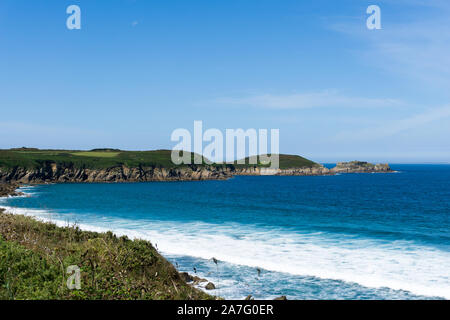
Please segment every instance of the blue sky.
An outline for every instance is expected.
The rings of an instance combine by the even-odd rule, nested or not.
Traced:
[[[176,144],[169,139],[175,128],[192,129],[194,120],[202,120],[205,128],[280,128],[280,152],[303,155],[317,161],[361,160],[399,162],[450,162],[450,2],[445,0],[386,0],[382,1],[332,0],[302,1],[275,0],[179,1],[115,0],[109,1],[1,0],[0,8],[0,148],[23,146],[46,148],[88,149],[105,146],[133,150],[170,149]],[[66,29],[66,8],[72,4],[80,5],[82,13],[82,30]],[[382,30],[368,30],[366,8],[373,3],[381,7]]]

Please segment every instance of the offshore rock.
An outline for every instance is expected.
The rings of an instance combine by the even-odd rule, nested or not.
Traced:
[[[212,290],[216,289],[215,285],[211,282],[209,282],[205,287],[206,290]]]
[[[19,188],[19,185],[15,184],[10,184],[0,183],[0,197],[15,196],[17,196],[21,194],[15,191],[17,190],[15,189]]]

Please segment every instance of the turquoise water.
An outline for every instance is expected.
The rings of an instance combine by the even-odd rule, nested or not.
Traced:
[[[23,187],[26,197],[0,199],[0,206],[16,213],[24,213],[63,224],[74,223],[91,230],[112,230],[117,233],[150,240],[179,270],[197,274],[214,282],[219,288],[212,293],[228,298],[242,299],[249,294],[261,299],[269,299],[283,294],[292,299],[389,299],[450,298],[450,165],[393,165],[399,173],[383,174],[354,174],[312,177],[236,177],[227,181],[137,183],[123,184],[58,184]],[[212,256],[219,260],[217,267],[211,260]]]

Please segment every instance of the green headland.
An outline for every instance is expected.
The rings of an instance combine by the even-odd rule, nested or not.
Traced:
[[[169,168],[179,167],[171,161],[171,150],[137,151],[126,151],[115,149],[94,149],[89,151],[77,150],[44,150],[32,148],[14,148],[16,149],[0,150],[0,168],[10,168],[19,167],[29,169],[41,168],[44,163],[50,162],[66,166],[70,165],[76,168],[103,169],[124,165],[130,168],[135,167],[146,167]],[[280,154],[279,159],[280,169],[310,167],[317,166],[318,164],[301,156]],[[249,161],[250,158],[245,158],[246,165],[234,163],[233,165],[238,167],[245,166],[252,166]],[[231,164],[212,164],[215,166],[231,166]],[[266,167],[259,160],[257,166]],[[191,160],[195,156],[191,153]]]

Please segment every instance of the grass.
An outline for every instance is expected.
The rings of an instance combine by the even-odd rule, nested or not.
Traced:
[[[160,255],[150,242],[142,240],[131,240],[126,237],[118,237],[111,233],[101,233],[82,231],[75,226],[59,227],[53,224],[40,222],[25,216],[7,214],[0,211],[0,299],[132,299],[213,299],[215,298],[186,284],[180,277],[176,269],[164,258]],[[69,290],[66,285],[68,276],[66,270],[69,265],[77,265],[81,270],[81,290]]]
[[[282,169],[309,167],[317,166],[318,164],[312,161],[297,155],[291,155],[279,154],[279,168]],[[259,155],[257,160],[255,157],[248,157],[244,159],[245,164],[237,164],[236,160],[233,164],[237,167],[242,167],[255,166],[252,164],[250,164],[250,159],[253,162],[257,162],[257,166],[264,167],[269,167],[271,164],[264,164],[260,162]]]
[[[93,151],[89,151],[87,152],[79,152],[71,153],[72,155],[77,156],[93,157],[104,158],[112,158],[116,157],[121,153],[119,152],[103,152]]]
[[[40,168],[47,163],[55,163],[68,167],[72,166],[78,168],[101,169],[124,165],[130,167],[159,167],[170,168],[175,166],[171,160],[171,150],[141,151],[125,151],[121,152],[113,151],[97,151],[61,150],[39,150],[17,149],[15,150],[0,150],[0,168],[5,168],[9,169],[19,167],[30,169],[35,169]]]
[[[38,169],[49,163],[54,163],[66,167],[71,167],[85,169],[104,169],[124,165],[128,167],[147,167],[170,168],[176,167],[171,160],[171,150],[137,151],[123,151],[115,149],[95,149],[90,151],[70,150],[44,150],[25,148],[0,150],[0,167],[9,170],[19,167],[27,169]],[[317,166],[316,163],[302,157],[294,155],[282,155],[279,156],[279,163],[281,169]],[[246,158],[246,165],[233,164],[237,167],[254,166],[249,164],[249,158]],[[259,162],[257,166],[268,166]],[[228,166],[231,164],[221,165],[217,164],[217,166]],[[190,154],[193,160],[194,154]]]
[[[280,168],[283,169],[291,168],[304,167],[310,167],[317,166],[318,164],[312,161],[300,156],[294,155],[280,155]]]

